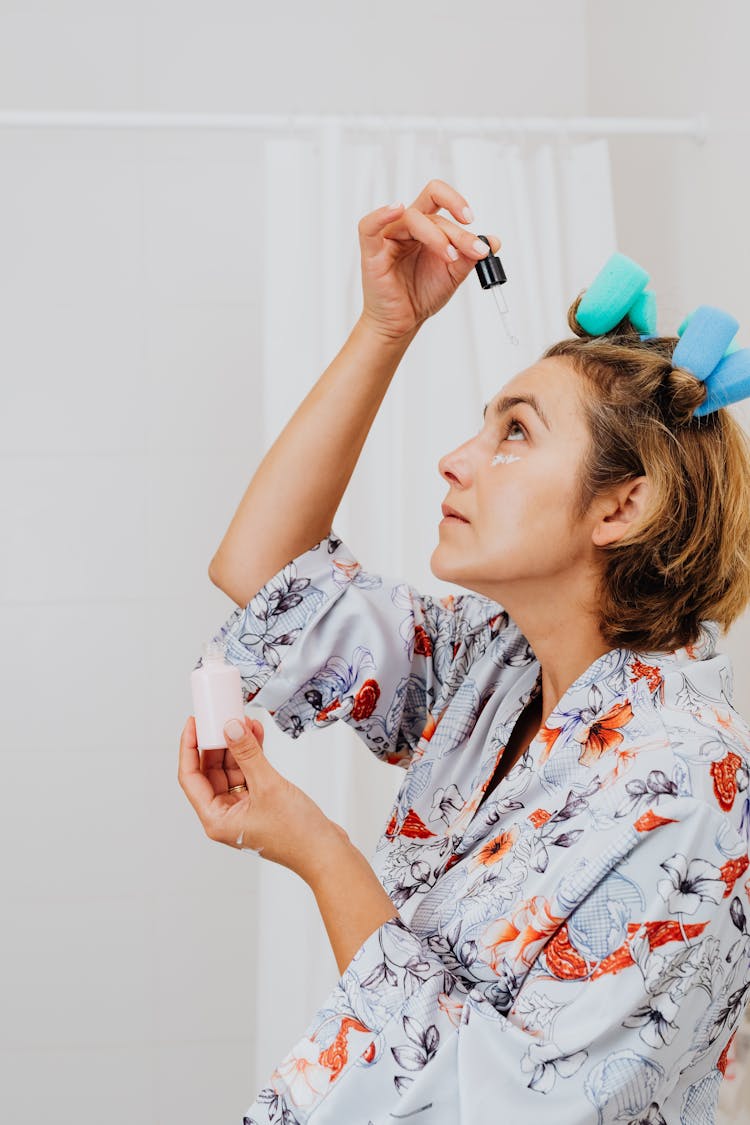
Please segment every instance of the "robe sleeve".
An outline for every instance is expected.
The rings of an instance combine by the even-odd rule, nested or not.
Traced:
[[[399,916],[384,923],[365,940],[321,1009],[246,1112],[245,1125],[284,1123],[380,1125],[402,1118],[431,1125],[468,1125],[491,1120],[548,1125],[621,1122],[649,1125],[678,1121],[711,1125],[729,1041],[740,1020],[748,987],[747,892],[742,881],[748,865],[746,842],[702,801],[677,797],[667,812],[652,812],[606,833],[590,828],[591,841],[573,863],[551,864],[533,896],[490,919],[481,936],[448,950],[444,939],[416,934]],[[480,957],[488,979],[472,983],[460,966]],[[666,1117],[659,1107],[670,1096]]]
[[[370,750],[383,760],[406,767],[421,736],[434,703],[464,675],[472,660],[508,619],[501,606],[482,596],[470,594],[437,598],[419,592],[405,582],[366,572],[333,530],[329,535],[288,563],[270,579],[245,607],[237,607],[213,639],[226,641],[228,661],[240,667],[245,701],[264,706],[279,728],[294,738],[309,729],[319,729],[341,719],[351,725]]]

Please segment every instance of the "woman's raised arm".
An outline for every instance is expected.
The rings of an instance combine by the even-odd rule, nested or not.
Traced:
[[[416,330],[405,339],[388,341],[361,317],[338,354],[299,406],[257,468],[209,568],[210,580],[242,607],[248,603],[269,578],[290,560],[327,536],[370,429],[393,376]]]
[[[209,566],[209,578],[239,605],[245,606],[268,580],[290,560],[320,541],[329,531],[372,424],[401,359],[422,323],[442,307],[489,248],[476,235],[437,213],[443,207],[462,223],[472,220],[465,198],[443,181],[431,180],[410,207],[382,207],[363,217],[358,228],[361,251],[363,296],[363,311],[340,351],[297,409],[259,465]],[[489,236],[493,253],[501,246],[497,236]]]

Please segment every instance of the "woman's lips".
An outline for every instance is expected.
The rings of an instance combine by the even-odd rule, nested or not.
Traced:
[[[460,522],[468,523],[469,521],[444,501],[441,505],[441,510],[444,518],[446,519],[451,518],[456,519]]]

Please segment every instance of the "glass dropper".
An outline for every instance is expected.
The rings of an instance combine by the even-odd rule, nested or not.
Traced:
[[[490,246],[490,253],[484,258],[475,263],[475,268],[483,289],[491,289],[505,332],[510,343],[518,346],[519,340],[513,330],[509,307],[500,286],[508,281],[499,258],[491,252]],[[481,234],[477,236],[489,246],[491,245],[487,236]]]

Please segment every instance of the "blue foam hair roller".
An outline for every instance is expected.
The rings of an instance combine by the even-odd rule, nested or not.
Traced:
[[[705,380],[718,365],[737,332],[740,323],[730,314],[713,306],[701,305],[683,323],[679,341],[674,350],[672,357],[672,365],[685,368],[701,380]]]
[[[720,408],[728,406],[750,396],[750,348],[739,348],[724,357],[705,379],[707,398],[694,412],[694,417],[703,416]]]
[[[644,289],[636,298],[629,310],[628,316],[635,329],[640,333],[656,335],[657,323],[656,299],[653,290]]]
[[[616,326],[629,311],[649,281],[649,274],[637,263],[622,253],[616,252],[606,262],[584,294],[578,307],[576,318],[581,328],[590,335],[604,334]]]

